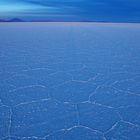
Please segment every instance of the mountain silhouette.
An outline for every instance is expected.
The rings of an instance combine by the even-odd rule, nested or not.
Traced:
[[[6,22],[6,20],[0,19],[0,22]]]
[[[0,19],[0,22],[23,22],[25,21],[19,18],[13,18],[8,20]]]
[[[23,20],[19,18],[14,18],[12,19],[11,19],[7,22],[23,22]]]

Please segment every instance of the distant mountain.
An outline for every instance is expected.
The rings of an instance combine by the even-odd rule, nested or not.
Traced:
[[[18,18],[13,18],[9,20],[6,20],[0,19],[0,22],[24,22],[22,19]]]
[[[15,18],[8,20],[8,22],[23,22],[23,20],[18,18]]]
[[[6,20],[0,19],[0,22],[6,22]]]

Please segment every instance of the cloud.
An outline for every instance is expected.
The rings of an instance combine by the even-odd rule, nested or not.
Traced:
[[[59,17],[65,15],[69,16],[73,15],[74,16],[81,17],[81,19],[86,19],[88,18],[89,20],[100,19],[100,20],[105,19],[107,20],[113,18],[111,19],[123,18],[124,16],[124,19],[129,17],[130,19],[135,17],[139,17],[140,19],[140,1],[138,0],[0,0],[0,9],[2,9],[6,12],[8,5],[11,10],[15,10],[19,15],[23,13],[24,16],[28,17],[32,15],[34,15],[33,16],[41,14],[40,15],[41,18],[45,18],[48,16],[50,17],[51,13],[53,15],[61,15],[57,17]],[[18,4],[18,8],[17,8],[13,5]],[[6,6],[1,6],[2,4]]]

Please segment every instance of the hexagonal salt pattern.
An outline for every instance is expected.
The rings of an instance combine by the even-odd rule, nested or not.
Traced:
[[[0,26],[0,140],[140,140],[140,38],[140,24],[128,24],[74,23],[1,23]]]

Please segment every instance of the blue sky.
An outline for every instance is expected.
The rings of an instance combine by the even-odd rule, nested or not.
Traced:
[[[99,21],[114,21],[135,22],[140,22],[140,0],[0,0],[0,18],[4,19],[17,18],[21,18],[27,20],[78,20]]]

